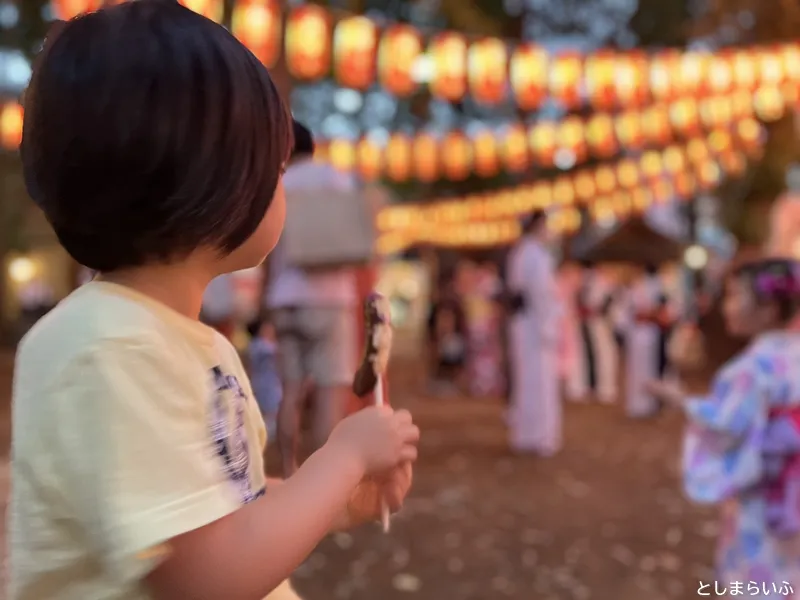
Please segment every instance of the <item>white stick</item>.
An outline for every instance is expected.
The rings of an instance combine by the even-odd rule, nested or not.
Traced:
[[[390,511],[385,499],[382,499],[381,508],[381,520],[384,533],[388,533],[390,529]],[[378,376],[376,385],[374,390],[375,406],[381,406],[385,404],[382,377]]]

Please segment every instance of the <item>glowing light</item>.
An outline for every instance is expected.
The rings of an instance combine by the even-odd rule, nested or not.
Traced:
[[[699,245],[691,245],[684,251],[684,261],[687,267],[693,270],[702,270],[708,264],[708,253],[706,249]]]
[[[36,275],[37,271],[36,263],[28,257],[18,257],[9,262],[8,269],[8,274],[12,281],[18,284],[24,284],[33,280]]]

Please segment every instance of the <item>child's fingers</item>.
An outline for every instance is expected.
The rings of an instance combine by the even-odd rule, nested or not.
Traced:
[[[397,422],[402,425],[411,424],[413,420],[411,414],[408,410],[402,409],[394,412],[394,415]]]
[[[415,443],[419,441],[420,437],[420,431],[417,426],[412,424],[408,424],[400,428],[400,436],[404,443]]]
[[[411,463],[416,461],[418,456],[418,450],[416,446],[407,444],[403,446],[400,452],[399,463],[407,462]]]

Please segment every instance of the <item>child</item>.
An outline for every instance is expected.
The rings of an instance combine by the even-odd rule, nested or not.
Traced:
[[[276,434],[277,416],[282,396],[282,385],[278,371],[276,335],[274,327],[267,319],[259,318],[248,325],[248,331],[250,338],[248,354],[252,385],[254,393],[268,432],[268,437],[272,438]]]
[[[723,309],[727,327],[733,334],[753,338],[749,347],[723,367],[714,380],[711,393],[706,397],[686,397],[676,385],[661,382],[649,384],[650,389],[662,399],[683,405],[689,421],[684,450],[684,479],[688,496],[697,502],[722,504],[723,521],[717,556],[717,581],[726,586],[737,581],[777,596],[784,585],[800,590],[800,509],[798,461],[800,456],[800,339],[794,321],[800,298],[800,265],[788,260],[766,259],[738,267],[728,279]]]
[[[396,510],[408,489],[418,433],[408,413],[371,407],[341,422],[326,444],[286,482],[266,481],[262,456],[267,434],[238,354],[223,336],[198,321],[204,290],[215,276],[257,266],[278,241],[286,210],[280,175],[292,149],[292,122],[273,82],[260,62],[222,27],[171,0],[143,0],[108,7],[63,23],[44,43],[26,97],[21,155],[28,190],[73,258],[100,275],[64,300],[26,336],[18,351],[13,391],[12,488],[9,512],[9,600],[96,598],[295,599],[286,579],[329,531],[379,517],[381,496]]]

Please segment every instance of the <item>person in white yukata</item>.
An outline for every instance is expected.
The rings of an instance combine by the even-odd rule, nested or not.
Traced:
[[[585,401],[592,392],[601,403],[614,403],[618,392],[617,382],[619,363],[618,349],[611,320],[611,309],[614,298],[611,283],[599,274],[592,263],[587,261],[583,265],[582,280],[577,292],[576,304],[578,308],[580,336],[580,343],[568,385],[568,394],[572,401]]]
[[[510,444],[513,450],[526,453],[530,452],[548,456],[557,453],[562,443],[562,409],[558,387],[559,316],[560,312],[553,259],[547,248],[547,220],[544,211],[536,211],[523,222],[523,235],[509,255],[507,269],[511,297],[509,303],[513,313],[509,320],[509,355],[512,380],[509,419]]]
[[[647,266],[643,275],[634,281],[629,291],[627,301],[631,319],[626,338],[626,412],[630,418],[645,418],[653,416],[659,412],[661,404],[646,388],[647,382],[661,379],[665,371],[665,359],[662,355],[665,350],[662,340],[664,333],[662,320],[670,309],[663,284],[660,280],[656,266]]]

